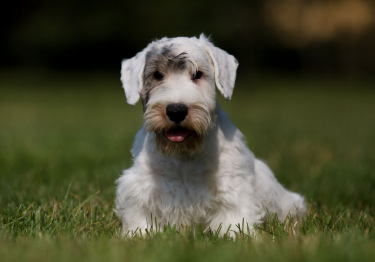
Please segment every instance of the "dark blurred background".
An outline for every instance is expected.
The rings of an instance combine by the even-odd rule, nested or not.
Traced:
[[[240,63],[240,71],[248,73],[260,71],[273,72],[289,72],[293,74],[315,74],[346,76],[371,76],[375,71],[375,0],[369,0],[223,0],[188,1],[182,2],[166,0],[110,1],[37,0],[31,1],[20,0],[7,2],[6,6],[2,4],[0,20],[0,68],[39,68],[81,70],[119,70],[121,59],[132,57],[152,40],[166,36],[197,36],[202,32],[211,36],[215,44],[237,57]]]

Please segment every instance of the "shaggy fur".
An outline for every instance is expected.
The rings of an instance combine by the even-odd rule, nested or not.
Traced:
[[[225,230],[231,225],[238,224],[244,219],[251,226],[262,221],[268,210],[272,213],[276,212],[281,219],[289,215],[304,215],[306,210],[303,196],[288,191],[280,185],[267,165],[255,158],[252,152],[247,148],[242,134],[232,123],[227,115],[216,102],[215,85],[225,98],[229,100],[233,91],[238,63],[235,58],[212,44],[205,36],[201,34],[200,38],[165,38],[151,43],[133,58],[123,61],[121,78],[128,102],[133,105],[141,98],[144,109],[144,125],[136,135],[132,150],[134,162],[132,167],[124,171],[122,176],[117,181],[116,213],[122,221],[124,232],[139,229],[144,230],[147,226],[147,220],[152,214],[162,226],[168,223],[172,225],[200,225],[216,229],[221,223]],[[173,122],[166,112],[167,106],[174,103],[185,104],[189,110],[186,116],[180,123]],[[179,129],[187,130],[188,134],[184,140],[175,143],[168,137],[167,132]]]

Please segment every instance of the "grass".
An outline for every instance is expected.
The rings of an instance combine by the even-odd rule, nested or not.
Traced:
[[[177,231],[173,226],[160,231],[155,228],[139,237],[124,239],[120,236],[120,224],[114,213],[114,182],[124,168],[131,166],[130,148],[136,132],[143,122],[140,104],[135,107],[128,106],[117,75],[98,73],[79,74],[11,71],[2,71],[0,76],[0,256],[2,261],[238,261],[258,260],[267,261],[373,261],[375,254],[375,92],[372,81],[296,78],[259,76],[252,80],[239,79],[232,102],[226,102],[219,98],[220,102],[247,139],[248,145],[257,156],[267,161],[276,174],[278,180],[288,188],[305,195],[309,205],[309,215],[297,223],[290,219],[280,221],[275,217],[269,217],[268,222],[258,228],[256,237],[248,235],[246,225],[242,227],[235,243],[229,238],[220,239],[214,231],[195,230],[185,227]]]

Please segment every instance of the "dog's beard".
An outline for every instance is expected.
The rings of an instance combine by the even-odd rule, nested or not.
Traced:
[[[191,156],[201,151],[203,147],[205,136],[208,132],[215,124],[215,117],[214,110],[210,112],[206,106],[198,105],[193,105],[189,106],[189,112],[184,121],[178,124],[175,123],[169,120],[166,114],[166,106],[162,104],[156,104],[151,107],[146,109],[144,116],[144,122],[147,131],[155,133],[155,139],[159,152],[165,155],[176,157]],[[179,142],[171,141],[170,133],[181,133],[186,134],[183,140]]]

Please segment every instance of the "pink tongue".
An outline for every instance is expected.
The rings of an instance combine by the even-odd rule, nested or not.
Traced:
[[[187,129],[177,129],[173,130],[168,130],[166,133],[167,138],[171,141],[174,142],[180,142],[184,140],[187,136],[189,132],[189,130]]]

